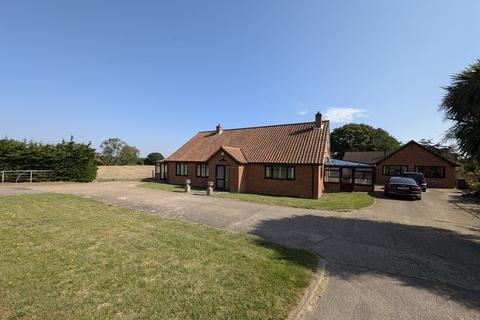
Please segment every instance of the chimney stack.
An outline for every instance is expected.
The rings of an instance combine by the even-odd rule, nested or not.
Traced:
[[[321,128],[322,126],[322,114],[319,112],[317,112],[315,116],[315,127],[317,128]]]
[[[217,124],[216,129],[216,134],[221,134],[223,132],[223,128],[221,124],[219,124],[221,123]]]

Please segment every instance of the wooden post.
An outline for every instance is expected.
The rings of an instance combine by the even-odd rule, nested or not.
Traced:
[[[4,181],[5,171],[2,171],[2,173],[1,182],[4,183]]]
[[[33,181],[33,172],[31,169],[30,174],[30,183],[34,182]]]

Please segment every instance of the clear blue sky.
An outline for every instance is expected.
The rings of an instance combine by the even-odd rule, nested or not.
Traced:
[[[385,129],[402,141],[424,138],[439,140],[448,125],[437,110],[443,94],[441,87],[449,84],[450,76],[480,58],[480,0],[365,1],[226,1],[94,1],[2,0],[0,4],[0,136],[54,142],[72,135],[79,141],[91,141],[96,148],[104,138],[118,137],[139,148],[144,155],[156,150],[168,155],[198,131],[212,129],[220,121],[226,128],[310,121],[317,110],[329,114],[334,128],[351,119]]]

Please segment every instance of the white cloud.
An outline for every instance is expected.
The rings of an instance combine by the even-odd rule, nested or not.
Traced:
[[[302,116],[307,114],[308,112],[308,110],[299,110],[298,113],[298,115]]]
[[[356,118],[361,117],[365,117],[366,115],[366,110],[354,108],[340,108],[332,107],[327,110],[325,114],[326,119],[330,120],[333,123],[344,123],[353,121]]]

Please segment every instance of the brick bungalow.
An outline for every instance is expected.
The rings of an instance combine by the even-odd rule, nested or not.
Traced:
[[[449,160],[412,140],[398,149],[394,151],[346,152],[343,159],[349,161],[355,161],[376,166],[376,184],[383,184],[388,177],[393,175],[397,175],[407,171],[416,171],[424,173],[428,187],[449,188],[454,188],[456,185],[456,170],[457,164]]]
[[[214,182],[214,188],[218,190],[227,190],[235,192],[244,192],[308,198],[319,198],[324,190],[323,176],[325,163],[329,160],[330,149],[329,138],[329,121],[322,121],[322,113],[317,113],[313,122],[264,126],[233,129],[223,129],[221,125],[217,125],[216,130],[199,132],[181,147],[161,163],[157,164],[157,178],[163,179],[172,184],[184,184],[186,178],[190,179],[192,186],[206,187],[209,181]]]

